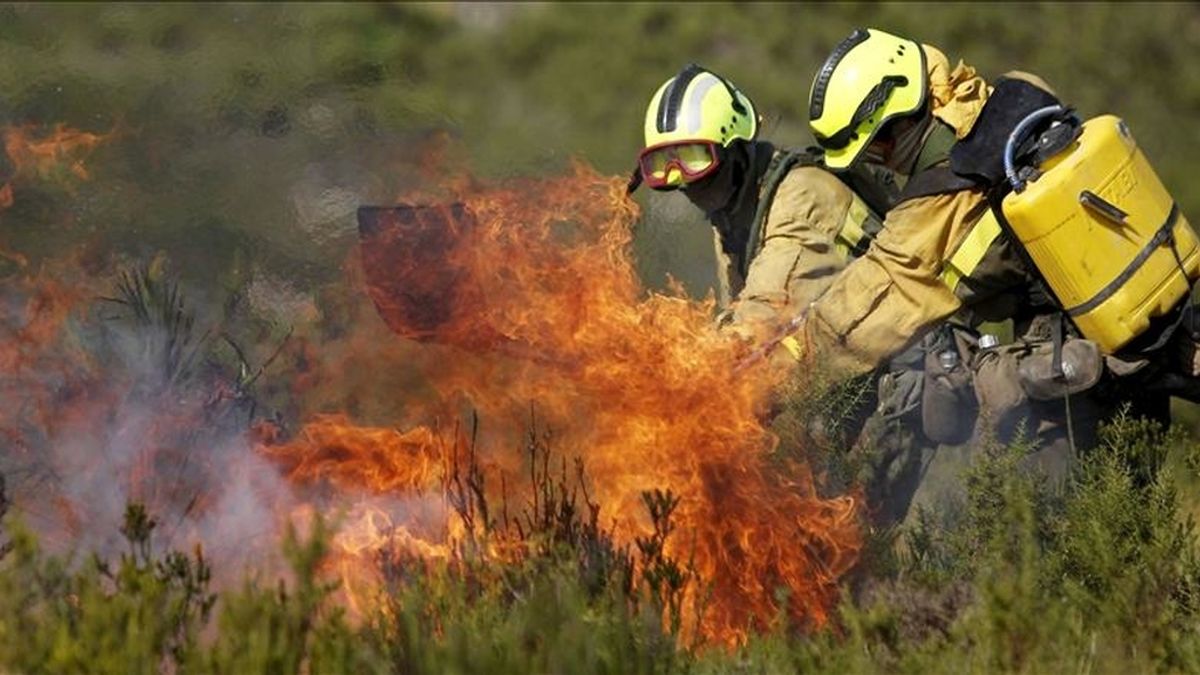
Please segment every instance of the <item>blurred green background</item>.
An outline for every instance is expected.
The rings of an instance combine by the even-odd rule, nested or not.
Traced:
[[[1200,145],[1200,73],[1193,63],[1200,44],[1200,6],[1180,3],[935,4],[553,4],[405,4],[0,5],[0,122],[64,123],[90,131],[119,133],[88,160],[94,179],[57,192],[42,185],[18,189],[14,208],[0,214],[0,244],[39,257],[85,241],[93,253],[117,249],[137,256],[164,250],[183,275],[238,286],[259,276],[284,279],[297,288],[334,276],[353,240],[351,211],[360,202],[392,200],[416,184],[416,158],[438,131],[461,143],[451,160],[486,176],[560,171],[574,155],[609,173],[627,173],[638,148],[645,105],[656,87],[690,60],[719,71],[749,93],[768,119],[763,135],[787,144],[808,144],[802,109],[813,71],[835,43],[856,26],[877,26],[934,44],[992,76],[1016,67],[1041,74],[1085,114],[1112,111],[1124,116],[1188,214],[1200,213],[1200,196],[1189,189]],[[660,286],[669,271],[699,294],[711,283],[708,233],[681,198],[640,196],[648,211],[636,243],[639,261],[650,286]]]
[[[1200,6],[1180,3],[726,4],[536,4],[455,2],[420,4],[0,4],[0,126],[34,124],[43,132],[57,123],[113,136],[86,159],[90,180],[67,173],[15,178],[13,206],[0,212],[0,249],[21,252],[33,263],[70,254],[103,273],[113,262],[144,260],[162,254],[199,304],[242,309],[265,327],[247,339],[269,351],[287,330],[344,322],[345,313],[320,289],[343,282],[355,242],[354,208],[363,203],[392,203],[422,186],[422,168],[440,151],[443,166],[493,177],[561,172],[575,156],[610,174],[628,174],[640,145],[644,110],[653,90],[690,60],[719,71],[750,95],[766,118],[763,136],[784,144],[809,144],[803,110],[812,74],[832,47],[856,26],[875,26],[937,45],[953,60],[965,59],[989,78],[1016,68],[1041,74],[1086,115],[1112,111],[1125,117],[1187,214],[1200,219],[1200,195],[1191,189],[1200,149],[1200,68]],[[645,212],[635,237],[635,255],[648,288],[661,288],[670,273],[697,297],[709,292],[713,279],[709,227],[681,196],[640,193]],[[0,256],[0,280],[19,272],[17,263]],[[0,178],[12,170],[0,157]]]

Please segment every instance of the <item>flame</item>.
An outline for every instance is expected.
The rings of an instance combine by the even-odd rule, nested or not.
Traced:
[[[38,125],[29,124],[6,127],[0,131],[0,139],[13,169],[11,178],[27,178],[36,177],[42,179],[54,178],[64,171],[76,180],[89,180],[90,176],[85,161],[98,146],[112,138],[113,132],[101,134],[74,129],[59,122],[48,133],[44,133]],[[9,208],[14,200],[12,179],[0,185],[0,209]]]
[[[803,625],[818,626],[828,621],[840,578],[854,565],[861,545],[858,500],[850,496],[822,499],[806,466],[777,456],[778,439],[764,427],[771,396],[783,376],[764,367],[734,375],[739,347],[712,327],[712,300],[694,302],[677,293],[646,293],[640,284],[630,255],[631,227],[638,215],[636,205],[623,195],[624,183],[577,164],[564,176],[486,186],[459,180],[458,206],[417,212],[389,279],[370,289],[393,330],[426,343],[416,361],[449,410],[466,401],[477,410],[484,425],[480,453],[513,486],[523,463],[515,440],[527,429],[530,401],[555,433],[556,445],[583,458],[592,494],[623,544],[649,533],[640,494],[651,489],[669,489],[681,498],[668,555],[693,562],[711,592],[700,630],[708,639],[733,643],[767,624],[783,610],[778,589],[786,590],[788,612]],[[313,419],[291,442],[263,443],[263,451],[283,462],[297,481],[324,480],[345,494],[427,495],[445,475],[447,446],[427,426],[401,431],[357,426],[346,417]],[[382,549],[389,545],[375,514],[372,521],[355,525],[344,551],[360,557],[366,542]],[[372,266],[371,256],[389,247],[366,246],[364,265]],[[452,539],[456,528],[449,524],[442,531]],[[446,541],[425,541],[439,551]]]
[[[678,293],[647,293],[640,284],[629,251],[637,207],[624,196],[624,183],[577,164],[566,176],[489,185],[459,175],[430,193],[462,204],[430,217],[425,242],[391,271],[400,296],[442,299],[444,304],[401,303],[383,311],[391,329],[415,340],[397,340],[372,317],[353,327],[341,348],[312,338],[295,340],[296,392],[319,403],[327,388],[355,389],[386,369],[418,370],[424,379],[420,393],[393,391],[404,412],[358,399],[342,413],[314,416],[290,439],[268,425],[257,428],[257,444],[308,500],[306,508],[341,507],[345,523],[333,542],[340,555],[330,564],[342,578],[352,610],[361,611],[379,582],[372,564],[382,552],[403,551],[431,560],[447,560],[471,529],[445,501],[446,484],[462,449],[469,444],[489,476],[488,491],[521,485],[527,460],[522,451],[531,402],[560,450],[580,455],[592,495],[622,546],[651,531],[640,495],[651,489],[668,489],[681,498],[667,554],[693,563],[709,589],[700,631],[712,641],[735,642],[772,621],[784,608],[804,625],[823,625],[837,597],[837,582],[857,560],[859,503],[854,497],[820,498],[806,465],[779,457],[777,439],[764,427],[771,394],[783,375],[764,369],[733,374],[740,348],[712,327],[712,301],[695,302]],[[72,322],[104,288],[80,276],[73,261],[34,270],[19,255],[0,253],[18,264],[20,275],[0,287],[0,439],[31,467],[84,483],[94,474],[111,483],[75,486],[18,485],[18,499],[30,513],[42,503],[41,531],[69,547],[112,523],[98,523],[102,492],[140,498],[151,513],[168,513],[174,527],[217,509],[223,484],[244,473],[227,452],[194,453],[229,394],[211,384],[139,402],[137,380],[86,354]],[[47,134],[28,124],[0,131],[14,174],[0,188],[0,207],[11,203],[16,178],[88,178],[87,157],[111,136],[57,126]],[[437,425],[468,407],[478,411],[484,427],[477,443]],[[270,495],[279,520],[294,517],[292,495]],[[500,544],[484,552],[502,561],[508,554]],[[378,296],[377,278],[365,288]]]
[[[432,429],[421,427],[402,433],[393,429],[354,427],[344,415],[322,415],[305,425],[299,436],[291,442],[267,447],[266,453],[292,464],[287,475],[298,482],[326,477],[334,484],[350,489],[363,488],[375,493],[390,493],[396,491],[423,491],[433,489],[441,484],[443,457]]]

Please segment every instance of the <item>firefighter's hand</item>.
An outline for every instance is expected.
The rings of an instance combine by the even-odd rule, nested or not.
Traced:
[[[791,366],[806,363],[811,355],[809,347],[807,312],[804,312],[780,329],[775,338],[771,356],[773,360],[786,360]]]
[[[766,355],[766,359],[770,364],[772,368],[790,371],[794,371],[808,363],[808,355],[799,336],[792,334],[777,339],[775,344]]]
[[[793,362],[801,362],[805,360],[806,352],[803,344],[799,338],[797,333],[791,333],[780,339],[776,351],[782,351],[792,358]]]
[[[739,361],[736,370],[741,371],[752,367],[763,362],[769,362],[773,367],[786,368],[794,368],[807,359],[808,355],[805,345],[803,329],[796,331],[789,326],[779,330],[764,340],[760,341],[755,348]]]

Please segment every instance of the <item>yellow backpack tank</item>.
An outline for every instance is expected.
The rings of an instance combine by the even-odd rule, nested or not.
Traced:
[[[1130,134],[1123,120],[1106,114],[1085,122],[1077,139],[1037,167],[1042,175],[1021,187],[1011,167],[1012,138],[1005,154],[1006,167],[1016,189],[1002,200],[1002,214],[1068,315],[1086,339],[1096,342],[1104,353],[1114,353],[1147,329],[1152,319],[1167,313],[1189,292],[1192,280],[1200,276],[1200,241]]]

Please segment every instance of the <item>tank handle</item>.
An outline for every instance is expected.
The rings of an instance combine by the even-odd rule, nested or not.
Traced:
[[[1066,109],[1061,105],[1052,105],[1035,110],[1029,114],[1018,123],[1010,134],[1005,144],[1003,157],[1005,174],[1014,191],[1020,192],[1024,186],[1018,176],[1013,163],[1013,153],[1031,126],[1044,118],[1062,113]]]

